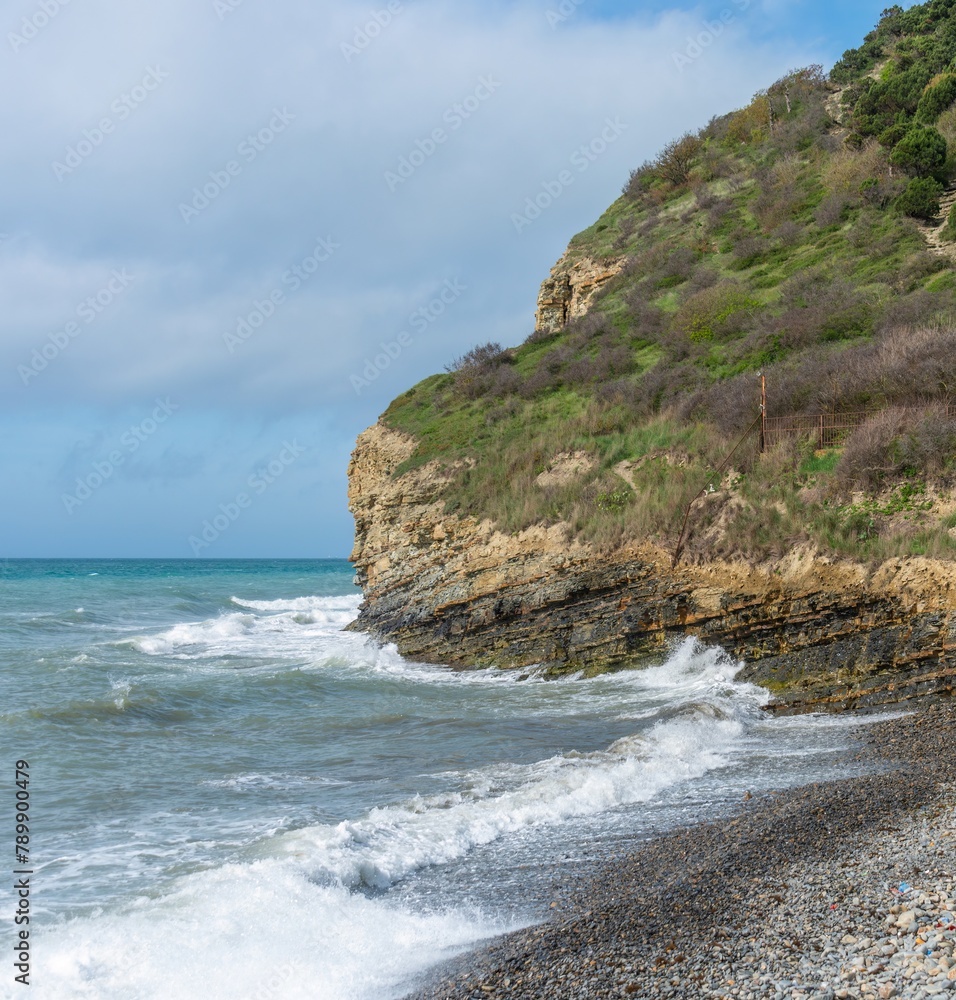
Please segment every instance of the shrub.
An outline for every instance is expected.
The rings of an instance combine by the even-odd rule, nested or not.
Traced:
[[[487,391],[497,370],[511,356],[497,343],[489,342],[475,347],[446,366],[446,371],[454,374],[453,387],[455,392],[468,398],[474,399],[479,397]],[[500,380],[498,380],[499,390],[502,388]]]
[[[499,361],[504,353],[500,344],[496,342],[487,342],[472,349],[446,366],[446,372],[458,372],[470,368],[481,367]]]
[[[802,242],[804,238],[805,230],[803,226],[792,220],[788,220],[776,228],[770,236],[779,241],[782,246],[787,247],[792,247]]]
[[[621,219],[618,226],[619,232],[613,243],[614,249],[619,251],[624,249],[633,236],[636,226],[636,221],[634,216],[628,215]]]
[[[894,148],[890,156],[890,162],[920,177],[925,177],[938,171],[946,162],[947,146],[945,138],[934,127],[918,126],[910,129]]]
[[[694,294],[679,308],[672,321],[672,327],[689,338],[693,342],[702,342],[717,339],[722,340],[743,331],[748,324],[751,313],[759,304],[742,285],[732,281],[725,281]]]
[[[618,489],[606,491],[598,493],[595,502],[598,509],[607,512],[620,512],[630,503],[635,499],[634,491],[625,487]]]
[[[817,207],[814,213],[814,220],[821,229],[826,229],[839,224],[843,221],[844,215],[847,209],[849,200],[844,193],[833,193],[825,197]]]
[[[795,183],[791,183],[764,189],[753,204],[752,211],[765,232],[770,232],[786,221],[791,220],[797,215],[804,202],[804,197]]]
[[[901,470],[891,456],[892,445],[904,427],[905,415],[903,410],[892,409],[874,415],[853,431],[846,444],[834,472],[837,485],[844,488],[867,490],[877,488],[887,479],[898,474]]]
[[[646,160],[640,167],[631,171],[627,183],[623,186],[622,194],[626,197],[633,199],[639,199],[648,193],[657,177],[654,164]]]
[[[847,50],[832,68],[829,77],[836,83],[847,83],[871,68],[883,54],[883,47],[875,38],[867,41],[863,46],[856,49]]]
[[[750,144],[762,141],[770,134],[771,122],[771,104],[767,94],[758,94],[748,106],[732,115],[727,127],[727,137],[730,142],[741,144]]]
[[[948,326],[901,326],[881,333],[877,339],[848,348],[826,352],[817,348],[765,369],[772,392],[774,412],[817,412],[844,411],[898,405],[918,400],[950,398],[956,393],[956,330]]]
[[[921,122],[930,125],[935,123],[944,111],[950,107],[956,99],[956,75],[948,73],[942,75],[925,90],[917,106],[916,119]]]
[[[882,146],[888,149],[892,149],[906,136],[910,128],[910,124],[904,121],[899,121],[880,132],[877,138],[877,142]]]
[[[753,266],[758,263],[771,252],[772,248],[768,240],[755,236],[744,236],[735,241],[733,248],[734,267],[739,270],[743,270]]]
[[[609,405],[619,405],[631,410],[640,408],[644,400],[639,386],[634,382],[628,379],[616,379],[599,385],[596,390],[595,397],[599,402]]]
[[[941,235],[945,239],[949,241],[956,241],[956,204],[954,204],[949,213],[947,219],[947,223]]]
[[[886,153],[877,144],[870,142],[858,151],[843,150],[831,157],[824,167],[822,180],[828,192],[853,196],[859,193],[861,185],[869,178],[881,178],[887,174]]]
[[[876,208],[883,209],[896,197],[900,194],[905,185],[905,181],[887,176],[866,178],[860,185],[859,194],[865,203]]]
[[[956,107],[952,107],[943,112],[935,124],[937,129],[947,141],[950,146],[956,141]]]
[[[936,217],[940,210],[940,197],[944,189],[942,184],[931,178],[918,177],[913,179],[896,201],[896,206],[903,214],[916,218],[929,220]]]
[[[875,414],[853,432],[835,469],[837,485],[852,489],[875,490],[893,480],[906,476],[938,476],[946,471],[956,450],[956,419],[949,417],[945,406],[937,405],[918,410],[891,409]]]
[[[881,337],[888,337],[901,328],[910,329],[952,327],[956,316],[956,300],[952,292],[936,293],[922,289],[910,295],[893,299],[884,307],[876,333]]]
[[[563,383],[568,386],[585,385],[610,381],[634,370],[635,365],[633,353],[624,346],[615,347],[603,344],[595,356],[579,358],[569,363],[563,373]]]
[[[655,274],[656,283],[660,288],[672,287],[686,282],[692,275],[696,266],[697,261],[695,253],[687,248],[679,248],[669,253]]]

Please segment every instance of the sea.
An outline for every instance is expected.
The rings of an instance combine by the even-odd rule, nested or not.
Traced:
[[[27,910],[12,887],[0,895],[3,937],[0,997],[115,1000],[364,1000],[402,997],[434,967],[506,931],[543,921],[589,872],[663,830],[728,815],[747,795],[850,773],[851,719],[825,716],[774,717],[766,711],[767,693],[738,679],[741,663],[688,639],[655,660],[594,678],[545,679],[540,669],[460,671],[419,663],[346,627],[358,614],[361,596],[346,560],[10,560],[0,563],[0,833],[5,883],[28,882]],[[29,930],[29,993],[14,979],[18,931]],[[16,805],[29,796],[26,854],[15,860]],[[29,772],[17,788],[17,761]]]

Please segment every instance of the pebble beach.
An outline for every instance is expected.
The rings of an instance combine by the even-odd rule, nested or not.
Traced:
[[[748,797],[730,819],[677,831],[637,846],[567,892],[556,889],[549,922],[510,934],[439,969],[414,995],[414,1000],[465,998],[675,998],[708,997],[819,1000],[850,997],[909,998],[956,995],[956,707],[949,701],[916,709],[910,714],[859,728],[851,755],[867,772],[862,776]]]

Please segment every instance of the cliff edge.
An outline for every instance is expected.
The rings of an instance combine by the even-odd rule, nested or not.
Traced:
[[[746,663],[744,678],[769,686],[776,696],[776,708],[787,710],[834,710],[900,703],[919,696],[951,694],[956,677],[956,571],[951,563],[919,558],[890,560],[875,569],[796,552],[775,563],[757,566],[717,560],[671,570],[671,555],[656,546],[635,544],[608,556],[568,537],[567,527],[560,524],[505,535],[489,522],[446,513],[443,491],[448,479],[435,462],[396,477],[395,471],[415,450],[414,440],[379,423],[360,435],[349,469],[349,501],[358,528],[352,558],[366,598],[354,627],[392,643],[408,658],[460,667],[493,666],[516,669],[542,663],[553,673],[609,669],[659,656],[690,635],[719,646]]]

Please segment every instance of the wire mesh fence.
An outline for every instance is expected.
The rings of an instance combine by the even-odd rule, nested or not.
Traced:
[[[817,449],[822,449],[840,446],[853,431],[881,410],[867,410],[855,412],[809,415],[791,414],[775,417],[766,417],[764,435],[765,446],[770,447],[786,437],[797,436],[813,440]],[[946,409],[948,417],[956,417],[956,404],[947,404]],[[904,412],[921,412],[919,408],[902,408]]]

